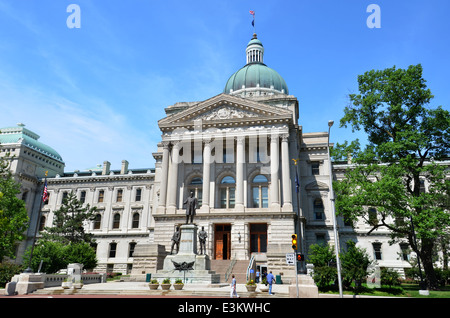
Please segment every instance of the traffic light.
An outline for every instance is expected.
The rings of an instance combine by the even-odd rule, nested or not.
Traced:
[[[298,262],[303,261],[304,261],[304,254],[297,254],[297,260]]]
[[[292,234],[292,249],[297,250],[297,246],[298,242],[297,240],[297,236],[296,234]]]

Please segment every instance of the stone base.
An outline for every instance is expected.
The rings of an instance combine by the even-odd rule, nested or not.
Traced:
[[[164,261],[162,270],[157,270],[155,274],[152,274],[152,278],[156,279],[161,283],[163,279],[168,278],[174,283],[176,278],[182,279],[184,283],[192,283],[211,284],[220,282],[220,275],[210,270],[210,258],[206,255],[197,255],[197,226],[194,224],[185,224],[180,226],[181,233],[179,251],[176,255],[167,255]],[[181,264],[186,263],[185,265],[192,263],[190,270],[184,270],[182,271],[176,268],[174,262],[181,265]]]
[[[38,273],[20,273],[22,274],[15,275],[12,279],[11,281],[17,282],[15,292],[19,295],[25,295],[34,292],[35,290],[44,288],[44,278],[42,274]]]
[[[210,261],[209,256],[205,255],[187,254],[178,254],[176,255],[168,255],[164,261],[164,270],[159,270],[154,274],[152,274],[152,279],[154,278],[161,282],[166,278],[171,278],[172,283],[178,278],[182,279],[184,283],[198,283],[205,284],[220,283],[220,274],[216,274],[215,272],[210,270]],[[184,262],[189,263],[193,263],[192,270],[182,271],[177,270],[173,262],[180,264]]]
[[[148,244],[138,244],[135,249],[133,256],[133,266],[130,277],[129,281],[146,281],[146,273],[154,273],[158,270],[162,269],[163,267],[164,258],[167,254],[163,245],[150,243]]]
[[[314,281],[311,276],[303,274],[299,275],[298,276],[298,297],[300,298],[317,298],[319,297],[318,288],[315,284]],[[293,298],[297,298],[297,287],[295,279],[294,280],[289,287],[289,297]]]

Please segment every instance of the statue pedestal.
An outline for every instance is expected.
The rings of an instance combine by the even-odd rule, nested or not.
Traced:
[[[201,283],[208,284],[220,282],[220,275],[210,270],[210,258],[206,255],[197,255],[197,226],[194,224],[186,224],[180,226],[181,235],[178,255],[167,255],[164,261],[163,270],[159,270],[151,277],[161,281],[166,278],[170,278],[173,283],[178,278],[182,279],[184,283]]]

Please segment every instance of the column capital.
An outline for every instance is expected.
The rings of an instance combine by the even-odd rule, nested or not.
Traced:
[[[285,134],[281,134],[280,136],[283,142],[284,141],[289,141],[289,134],[287,133],[283,133]]]

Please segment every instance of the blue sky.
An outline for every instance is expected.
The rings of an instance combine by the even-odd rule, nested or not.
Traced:
[[[327,120],[335,120],[330,141],[338,142],[364,137],[338,126],[348,100],[347,94],[357,92],[357,76],[369,70],[396,66],[402,68],[421,63],[424,69],[424,77],[435,98],[429,106],[449,109],[450,93],[449,77],[450,71],[450,0],[369,0],[301,0],[289,1],[211,0],[207,1],[101,0],[0,0],[0,127],[8,127],[20,122],[41,136],[40,140],[58,151],[66,163],[66,171],[82,170],[110,160],[113,169],[119,169],[122,159],[128,160],[131,168],[155,167],[152,155],[161,136],[156,122],[165,116],[164,108],[179,101],[201,101],[221,93],[229,76],[245,64],[245,48],[253,33],[249,10],[256,11],[256,31],[265,48],[264,62],[283,76],[291,93],[299,99],[300,115],[299,122],[305,132],[327,131]],[[367,6],[372,3],[379,5],[381,12],[381,29],[367,28]],[[81,28],[68,29],[66,22],[70,14],[65,10],[72,3],[80,6]]]

